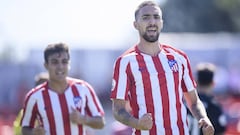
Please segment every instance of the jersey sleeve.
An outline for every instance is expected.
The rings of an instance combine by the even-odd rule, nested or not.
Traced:
[[[192,71],[191,68],[189,59],[185,53],[183,56],[183,73],[182,88],[184,92],[186,92],[196,89],[196,83],[193,77]]]
[[[115,61],[113,74],[112,83],[112,87],[110,95],[111,100],[112,99],[120,99],[127,100],[127,95],[128,91],[130,88],[130,81],[128,76],[129,62],[125,59],[120,57]]]
[[[24,127],[24,126],[32,128],[34,127],[34,124],[37,117],[37,105],[36,100],[33,95],[27,95],[27,96],[24,102],[23,115],[21,121],[21,126]]]
[[[104,116],[104,111],[101,103],[100,102],[100,101],[97,95],[94,90],[90,84],[86,83],[87,87],[87,89],[88,89],[86,94],[87,98],[87,102],[86,111],[89,115],[94,116]]]

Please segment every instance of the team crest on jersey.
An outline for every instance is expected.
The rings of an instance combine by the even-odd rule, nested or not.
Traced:
[[[82,98],[79,96],[77,96],[73,98],[74,104],[77,109],[81,109],[82,103]]]
[[[173,72],[177,72],[178,70],[178,65],[176,60],[172,59],[173,60],[168,60],[168,63],[170,68]]]

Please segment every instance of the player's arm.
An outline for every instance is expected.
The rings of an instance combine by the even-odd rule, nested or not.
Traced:
[[[148,130],[151,129],[152,125],[153,125],[152,118],[151,114],[147,113],[143,115],[140,119],[138,119],[134,117],[128,112],[126,108],[128,101],[117,99],[113,99],[113,114],[115,118],[115,119],[124,124],[128,126],[132,127],[136,129],[144,130]]]
[[[90,116],[86,115],[84,118],[84,124],[92,128],[98,129],[102,129],[104,127],[105,123],[105,121],[103,117],[101,116]]]
[[[199,127],[202,128],[203,132],[204,132],[211,135],[212,134],[214,134],[214,128],[208,117],[204,106],[200,99],[199,98],[196,90],[196,89],[189,92],[184,92],[184,96],[189,109],[194,117],[199,121]]]
[[[189,92],[185,92],[184,94],[186,102],[189,108],[189,109],[194,117],[199,120],[199,119],[207,117],[207,112],[206,114],[205,108],[198,96],[197,93],[197,91],[195,90],[193,90]]]
[[[104,127],[105,123],[104,117],[100,116],[91,116],[79,114],[81,113],[77,110],[73,108],[72,109],[72,113],[70,114],[70,118],[73,123],[79,124],[86,125],[92,128],[97,129],[102,129]]]
[[[23,128],[22,126],[22,135],[45,135],[45,131],[43,127],[39,126],[35,128],[28,127],[24,126]]]
[[[87,115],[86,117],[85,115],[85,123],[83,124],[90,126],[92,128],[98,129],[102,129],[104,127],[105,123],[105,121],[103,117],[101,116],[91,116],[91,117]]]
[[[33,129],[29,127],[22,127],[22,135],[33,135],[32,129],[33,131]]]

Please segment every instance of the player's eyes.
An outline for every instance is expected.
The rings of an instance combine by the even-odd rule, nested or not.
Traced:
[[[150,16],[143,16],[142,19],[145,20],[149,20],[150,18]]]
[[[58,64],[58,61],[56,60],[51,60],[50,63],[56,65],[54,64]]]
[[[153,16],[147,15],[146,15],[142,17],[142,20],[146,21],[151,20],[151,17]],[[159,15],[155,15],[154,14],[153,19],[158,20],[160,19],[160,16]]]
[[[160,19],[160,16],[159,15],[155,15],[154,18],[156,19]]]
[[[63,60],[62,63],[64,64],[68,64],[70,62],[67,60]]]

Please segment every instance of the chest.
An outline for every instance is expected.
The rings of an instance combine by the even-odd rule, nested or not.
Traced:
[[[171,55],[164,55],[162,54],[155,57],[153,57],[146,55],[139,55],[134,58],[130,60],[129,65],[130,63],[131,76],[133,77],[134,81],[136,84],[141,83],[146,80],[149,79],[149,81],[159,83],[163,83],[163,80],[176,79],[180,80],[182,76],[183,72],[183,65],[181,61],[178,57]]]
[[[56,118],[63,118],[66,116],[67,116],[72,112],[72,108],[79,110],[82,114],[86,113],[84,111],[86,107],[86,100],[87,102],[86,95],[83,93],[78,92],[80,93],[75,94],[70,91],[68,91],[62,94],[60,94],[50,91],[44,91],[46,92],[42,92],[41,96],[39,96],[36,100],[38,113],[40,114],[43,119],[48,119],[48,118],[53,116]]]

